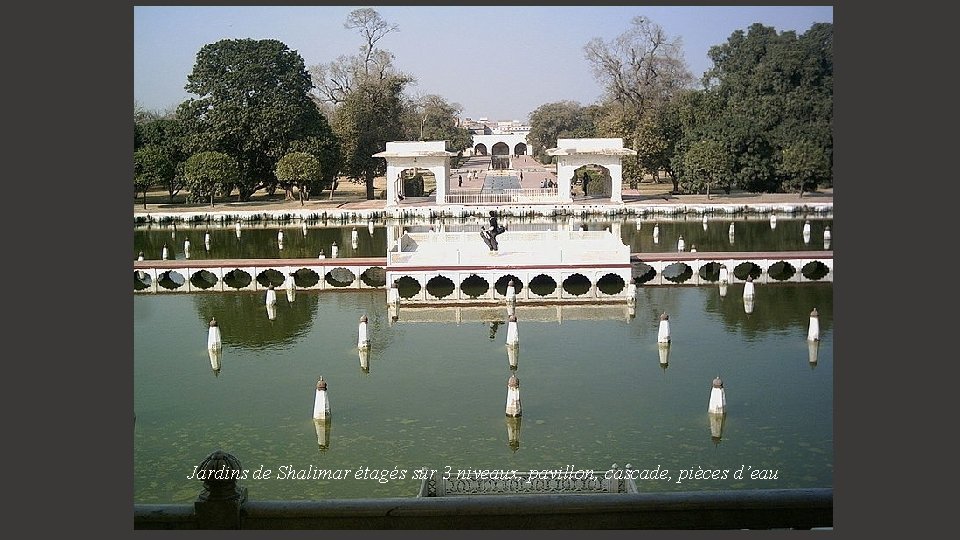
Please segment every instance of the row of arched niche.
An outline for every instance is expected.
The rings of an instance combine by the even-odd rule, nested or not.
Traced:
[[[545,274],[536,275],[526,284],[517,276],[509,274],[502,275],[492,284],[485,278],[476,274],[469,275],[458,286],[464,296],[481,297],[488,293],[492,285],[500,296],[504,296],[511,279],[518,294],[526,285],[534,295],[546,297],[554,294],[559,286],[570,295],[579,296],[588,292],[594,284],[584,274],[574,273],[559,283],[552,276]],[[321,276],[314,270],[302,268],[290,274],[297,289],[317,289],[322,279],[325,286],[336,288],[358,288],[358,278],[366,288],[382,288],[386,286],[386,271],[379,267],[370,267],[358,276],[350,269],[337,266]],[[434,298],[446,298],[458,288],[451,278],[438,274],[423,284],[411,275],[398,278],[396,285],[401,298],[413,298],[425,287]],[[267,269],[254,276],[242,269],[235,269],[223,274],[223,284],[234,290],[248,289],[255,279],[262,288],[287,286],[287,276],[275,269]],[[661,276],[668,282],[679,285],[688,282],[696,271],[701,281],[719,282],[721,264],[709,261],[696,270],[685,262],[676,262],[664,268]],[[768,277],[776,281],[788,281],[799,272],[809,281],[822,280],[829,272],[829,268],[820,261],[811,261],[799,269],[787,261],[778,261],[765,270]],[[599,292],[606,295],[618,295],[627,285],[620,275],[609,273],[599,278],[595,284]],[[174,292],[184,287],[187,278],[174,269],[158,274],[157,287]],[[208,270],[198,270],[189,277],[192,289],[201,290],[215,289],[220,278]],[[764,271],[757,263],[746,261],[732,268],[733,277],[744,282],[748,277],[757,280]],[[634,284],[641,285],[655,279],[658,271],[644,263],[638,263],[633,266],[632,277]],[[153,286],[152,277],[144,271],[134,271],[134,291],[142,291]]]

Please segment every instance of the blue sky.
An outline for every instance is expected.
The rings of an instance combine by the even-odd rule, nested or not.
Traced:
[[[344,6],[134,6],[134,100],[147,110],[165,111],[193,96],[183,89],[201,46],[224,39],[277,39],[299,53],[308,67],[332,61],[342,54],[354,54],[362,43],[360,34],[343,26],[349,12],[360,7],[374,7],[388,23],[399,25],[399,32],[390,33],[376,45],[393,53],[397,68],[419,79],[409,90],[410,95],[438,94],[450,102],[461,104],[463,117],[497,120],[527,120],[531,112],[542,104],[570,100],[586,105],[596,102],[603,92],[584,57],[583,46],[596,36],[608,42],[628,29],[633,16],[642,15],[661,25],[669,36],[681,38],[687,65],[697,78],[712,65],[707,55],[709,48],[726,42],[735,30],[745,30],[756,21],[781,31],[805,32],[815,22],[833,23],[833,6],[493,6],[489,7],[348,5]]]

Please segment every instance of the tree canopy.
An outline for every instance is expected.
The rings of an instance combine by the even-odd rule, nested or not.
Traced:
[[[401,139],[404,131],[401,120],[403,109],[402,93],[407,80],[401,77],[392,77],[382,81],[368,80],[360,83],[335,110],[333,126],[341,141],[342,157],[341,170],[345,175],[365,181],[366,187],[366,199],[374,199],[373,181],[375,177],[385,174],[387,164],[383,158],[376,158],[372,155],[384,150],[387,142]]]
[[[208,151],[195,154],[187,159],[184,168],[184,177],[190,193],[188,198],[189,202],[199,202],[208,199],[212,207],[214,204],[215,194],[225,192],[225,187],[231,185],[239,174],[239,169],[234,158],[222,153],[213,151]]]
[[[549,163],[552,158],[545,153],[547,149],[556,148],[558,138],[587,138],[595,136],[596,132],[593,116],[593,108],[581,106],[578,102],[567,100],[542,105],[532,112],[530,116],[530,131],[526,139],[533,145],[535,158],[544,163]]]
[[[313,84],[300,55],[277,40],[236,39],[219,41],[201,48],[185,89],[201,97],[185,101],[178,109],[177,115],[191,134],[188,144],[190,151],[218,151],[236,158],[239,173],[233,186],[239,190],[239,200],[246,200],[260,188],[276,185],[274,171],[277,160],[288,152],[293,142],[313,136],[324,136],[322,116],[309,96]]]

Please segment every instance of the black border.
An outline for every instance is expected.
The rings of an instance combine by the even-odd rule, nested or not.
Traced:
[[[9,22],[28,21],[16,35],[21,47],[11,54],[7,84],[14,91],[8,111],[16,127],[8,156],[12,163],[5,206],[14,211],[12,236],[31,261],[12,274],[14,324],[5,334],[12,343],[27,329],[28,343],[7,353],[7,388],[15,392],[7,410],[10,457],[5,467],[20,489],[13,493],[29,513],[27,527],[53,528],[67,537],[81,531],[132,532],[132,439],[131,294],[129,288],[130,203],[132,72],[132,4],[88,4],[28,7]],[[842,4],[834,10],[836,75],[835,96],[835,235],[844,237],[835,282],[835,529],[833,533],[912,533],[939,528],[929,519],[948,515],[946,503],[954,497],[927,501],[932,487],[949,482],[954,460],[936,453],[943,424],[933,433],[920,430],[928,411],[910,409],[935,391],[926,388],[938,362],[952,362],[952,348],[936,349],[931,334],[942,331],[923,308],[929,299],[910,284],[923,276],[924,254],[949,252],[954,241],[927,232],[924,221],[907,216],[924,208],[947,208],[943,194],[954,168],[936,168],[931,161],[950,152],[931,130],[954,106],[943,77],[951,56],[921,42],[925,35],[953,35],[935,24],[950,19],[916,5],[887,6]],[[76,240],[53,254],[44,249],[42,235],[76,234]],[[950,412],[952,393],[945,393],[937,404],[939,411]],[[929,71],[916,68],[926,59],[937,62]],[[890,268],[910,258],[903,275]],[[56,223],[39,223],[47,213],[59,218]]]

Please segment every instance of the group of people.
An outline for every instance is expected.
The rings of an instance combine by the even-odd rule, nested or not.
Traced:
[[[541,185],[541,188],[550,188],[557,187],[557,184],[554,182],[552,178],[546,178],[542,181]]]

